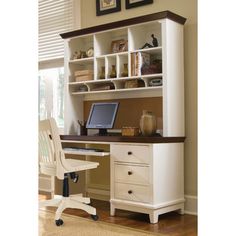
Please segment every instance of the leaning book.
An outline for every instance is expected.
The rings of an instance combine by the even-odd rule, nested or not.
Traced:
[[[134,76],[141,76],[142,74],[142,68],[145,68],[150,66],[150,54],[145,52],[137,52],[132,54],[135,54],[131,56],[131,74]]]

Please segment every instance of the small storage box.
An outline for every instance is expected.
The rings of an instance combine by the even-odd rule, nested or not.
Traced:
[[[123,127],[122,130],[122,136],[138,136],[139,134],[139,128],[137,127]]]
[[[74,72],[75,80],[77,82],[79,82],[91,80],[93,79],[93,71],[91,70],[79,70]]]
[[[93,79],[93,75],[91,73],[91,75],[77,76],[75,79],[76,82],[86,81],[91,80]]]
[[[77,70],[79,71],[75,71],[74,74],[75,77],[79,76],[90,75],[88,74],[93,74],[93,71],[91,70]]]

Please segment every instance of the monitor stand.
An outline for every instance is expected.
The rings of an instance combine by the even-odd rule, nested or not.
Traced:
[[[99,136],[107,136],[108,134],[107,129],[99,129],[98,137]]]

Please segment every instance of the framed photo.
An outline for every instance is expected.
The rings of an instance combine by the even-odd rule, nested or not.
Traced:
[[[142,6],[144,5],[153,3],[153,0],[126,0],[126,9],[129,9],[135,7]]]
[[[128,50],[128,41],[123,39],[119,40],[112,41],[111,46],[111,51],[112,53],[123,52]]]
[[[121,10],[121,0],[96,0],[96,15],[99,16],[111,13],[116,12]]]

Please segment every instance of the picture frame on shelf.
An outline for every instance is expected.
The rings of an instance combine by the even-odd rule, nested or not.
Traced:
[[[123,39],[119,40],[115,40],[111,42],[111,52],[113,53],[124,52],[128,50],[128,41]]]
[[[152,4],[153,2],[153,0],[126,0],[126,9],[128,9],[141,6],[149,4]]]
[[[112,13],[116,12],[121,11],[121,0],[96,0],[96,15],[99,16]]]

